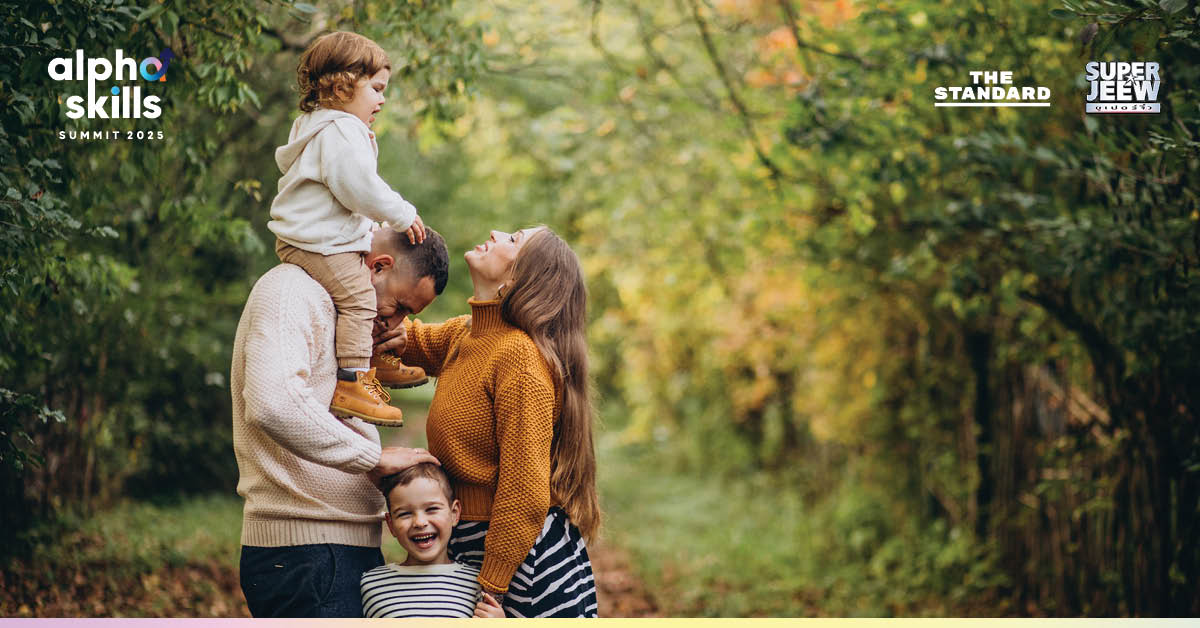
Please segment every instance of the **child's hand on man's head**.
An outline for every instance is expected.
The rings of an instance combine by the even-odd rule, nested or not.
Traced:
[[[504,618],[505,616],[501,605],[493,596],[486,592],[482,592],[482,597],[477,603],[474,614],[475,618]]]
[[[411,244],[416,244],[424,241],[426,236],[424,224],[419,216],[415,216],[413,222],[405,232],[408,236]]]

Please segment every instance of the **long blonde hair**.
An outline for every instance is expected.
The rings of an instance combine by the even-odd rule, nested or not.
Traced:
[[[555,425],[551,453],[551,494],[563,507],[571,521],[590,541],[600,529],[601,515],[595,486],[596,468],[592,429],[593,413],[590,400],[586,332],[586,288],[579,259],[566,243],[546,227],[530,232],[514,263],[513,274],[501,303],[501,314],[504,320],[529,335],[550,367],[560,398],[561,413]]]

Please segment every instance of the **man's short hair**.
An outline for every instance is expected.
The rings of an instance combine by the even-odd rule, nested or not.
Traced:
[[[410,243],[407,235],[386,227],[378,232],[385,234],[387,246],[395,253],[394,257],[405,260],[418,279],[429,275],[434,281],[435,294],[441,295],[447,283],[449,272],[449,256],[445,241],[439,233],[429,227],[425,227],[426,237],[423,242],[416,244]]]
[[[379,487],[385,498],[389,512],[391,511],[390,494],[396,486],[406,486],[419,477],[436,481],[441,487],[446,498],[448,505],[453,503],[454,497],[453,489],[447,475],[440,465],[428,462],[422,462],[407,468],[400,472],[383,477],[380,481]]]

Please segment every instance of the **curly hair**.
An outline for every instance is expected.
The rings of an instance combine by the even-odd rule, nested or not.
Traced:
[[[390,60],[384,50],[376,43],[370,39],[354,33],[339,31],[321,36],[312,43],[301,56],[297,70],[297,78],[300,95],[299,107],[301,111],[310,112],[320,107],[328,108],[341,106],[352,100],[358,80],[372,76],[383,69],[391,70]]]

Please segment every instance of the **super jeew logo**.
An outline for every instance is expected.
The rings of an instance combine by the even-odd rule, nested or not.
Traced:
[[[174,55],[168,47],[157,57],[147,57],[138,62],[132,57],[126,57],[121,49],[115,50],[115,61],[104,58],[85,58],[84,50],[76,50],[74,57],[54,58],[48,65],[47,70],[50,78],[56,81],[87,81],[87,96],[71,95],[66,98],[67,118],[78,119],[85,116],[90,119],[158,118],[161,114],[160,97],[155,95],[142,95],[142,85],[113,85],[108,89],[99,89],[97,84],[111,80],[117,82],[144,80],[152,83],[165,82],[169,64]]]
[[[1093,61],[1085,64],[1085,78],[1091,85],[1086,99],[1085,112],[1091,114],[1161,113],[1161,104],[1157,102],[1161,83],[1160,64],[1156,62],[1103,62]]]

